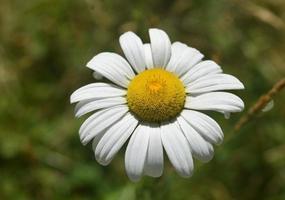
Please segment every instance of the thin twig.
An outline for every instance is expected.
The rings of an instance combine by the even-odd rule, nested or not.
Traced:
[[[258,100],[249,110],[245,115],[241,117],[239,121],[236,123],[235,127],[235,131],[238,131],[243,125],[249,121],[260,111],[272,100],[274,96],[280,92],[285,86],[285,78],[283,78],[277,82],[266,94],[261,96]]]

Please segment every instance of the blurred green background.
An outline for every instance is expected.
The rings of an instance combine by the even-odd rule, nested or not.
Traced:
[[[0,161],[0,199],[105,199],[109,200],[156,199],[191,199],[195,200],[206,199],[261,199],[280,200],[285,199],[285,95],[283,90],[274,98],[275,106],[268,112],[262,112],[238,131],[234,132],[234,125],[256,100],[285,75],[285,0],[210,0],[206,1],[196,0],[179,0],[175,1],[165,0],[103,0],[30,0],[26,1],[16,0],[0,0]],[[69,105],[69,96],[76,89],[88,83],[94,82],[91,71],[84,66],[94,55],[102,51],[112,51],[121,52],[118,41],[119,35],[128,30],[133,30],[146,41],[149,41],[147,32],[150,27],[162,28],[169,34],[172,41],[179,40],[200,50],[206,58],[215,60],[222,66],[225,72],[235,75],[245,84],[247,90],[234,92],[242,97],[246,105],[245,112],[233,115],[228,121],[220,114],[211,114],[223,128],[225,135],[225,142],[217,148],[214,159],[205,165],[195,160],[195,171],[193,177],[189,179],[179,178],[167,160],[163,177],[156,179],[145,177],[138,183],[131,183],[124,172],[124,149],[120,152],[109,166],[101,167],[95,160],[90,146],[83,147],[79,141],[78,130],[84,119],[75,119],[73,115],[73,105]]]

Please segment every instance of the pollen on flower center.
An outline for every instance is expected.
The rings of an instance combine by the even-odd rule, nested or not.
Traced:
[[[185,89],[183,83],[174,74],[163,69],[156,68],[142,72],[135,77],[130,83],[128,87],[127,96],[127,102],[130,109],[137,117],[143,121],[148,122],[153,122],[157,123],[165,121],[170,119],[176,116],[180,113],[184,106],[185,100]]]

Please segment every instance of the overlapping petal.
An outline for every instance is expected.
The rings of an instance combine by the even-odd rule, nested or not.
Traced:
[[[128,108],[125,104],[120,106],[112,107],[110,108],[101,110],[95,113],[88,118],[81,126],[79,131],[81,142],[84,144],[86,144],[91,140],[97,135],[99,134],[107,128],[114,124],[117,121],[128,112]]]
[[[202,137],[183,117],[179,116],[177,119],[178,122],[182,131],[187,139],[190,145],[190,146],[193,156],[194,157],[204,162],[207,162],[213,158],[214,152],[213,146],[203,138]]]
[[[163,159],[163,148],[161,138],[161,129],[159,125],[154,125],[148,124],[148,128],[146,128],[149,133],[149,141],[147,155],[144,168],[144,173],[147,175],[154,177],[158,177],[162,175],[163,169],[164,160]]]
[[[130,81],[135,75],[131,67],[125,59],[116,53],[105,52],[99,54],[94,57],[87,63],[87,67],[88,67],[99,73],[111,81],[125,88],[127,88],[128,85]]]
[[[81,116],[90,112],[95,111],[101,109],[112,107],[114,106],[126,104],[127,102],[125,97],[112,97],[110,98],[96,99],[78,103],[75,108],[75,116],[77,117],[81,117]]]
[[[189,93],[193,94],[197,94],[215,91],[224,90],[231,90],[244,89],[243,85],[238,79],[231,75],[219,73],[220,74],[212,74],[204,76],[190,83],[186,86],[186,92]]]
[[[172,44],[172,55],[170,60],[166,68],[168,70],[172,72],[173,72],[180,77],[181,76],[188,71],[196,64],[201,61],[201,60],[204,56],[199,51],[194,48],[188,47],[188,46],[184,44],[179,42],[176,42]]]
[[[223,113],[238,112],[242,111],[244,107],[244,104],[242,100],[237,96],[233,94],[225,92],[209,92],[211,93],[207,93],[199,95],[195,97],[187,96],[186,98],[185,107],[189,109],[200,110],[211,110]]]
[[[78,89],[74,92],[72,94],[70,97],[70,102],[73,103],[80,101],[86,101],[86,100],[107,98],[114,97],[118,97],[126,95],[126,90],[122,89],[115,85],[106,83],[91,83],[93,84],[89,84]]]
[[[171,57],[168,64],[167,63],[166,69],[167,71],[174,72],[176,67],[176,63],[179,58],[180,58],[182,54],[188,47],[187,45],[180,42],[174,42],[171,46]]]
[[[171,56],[171,43],[169,38],[167,34],[163,31],[159,29],[149,29],[150,42],[151,46],[153,62],[155,67],[160,68],[165,68],[169,61]]]
[[[217,122],[210,117],[200,112],[195,111],[191,110],[183,110],[181,113],[181,115],[197,132],[205,139],[209,142],[215,144],[221,144],[221,143],[223,139],[223,133],[220,127]]]
[[[138,181],[141,177],[143,173],[145,161],[146,160],[149,141],[150,134],[147,130],[148,128],[149,127],[142,124],[140,124],[132,135],[127,147],[125,155],[125,161],[126,171],[129,178],[133,181]]]
[[[187,85],[199,78],[201,78],[207,75],[222,73],[222,70],[220,66],[214,62],[210,60],[205,60],[195,65],[180,78],[184,85]]]
[[[167,154],[170,161],[178,173],[183,177],[189,177],[192,175],[194,167],[192,156],[191,152],[190,147],[185,137],[181,131],[178,124],[175,124],[178,122],[174,122],[167,124],[163,124],[161,127],[162,132],[161,134],[163,146]]]
[[[120,149],[132,133],[136,127],[138,123],[137,119],[130,113],[127,113],[127,114],[110,128],[109,128],[100,140],[95,150],[95,156],[97,160],[100,164],[105,165],[109,164],[115,155]]]
[[[125,55],[129,62],[137,73],[139,73],[145,70],[146,68],[145,50],[142,41],[135,33],[131,32],[127,32],[120,36],[119,41],[122,49]]]
[[[145,60],[147,69],[152,69],[154,66],[152,55],[151,47],[149,43],[145,43],[147,44],[144,44],[145,56]]]

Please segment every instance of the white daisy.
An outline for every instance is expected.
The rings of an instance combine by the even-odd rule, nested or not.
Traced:
[[[221,90],[227,90],[244,89],[243,84],[233,76],[222,73],[221,67],[211,60],[202,61],[203,55],[197,50],[179,42],[171,43],[169,37],[164,31],[157,29],[149,29],[150,43],[143,44],[142,40],[132,32],[127,32],[120,36],[120,45],[127,59],[115,53],[106,52],[96,55],[87,65],[98,77],[102,76],[113,83],[96,82],[80,88],[71,95],[71,103],[78,102],[75,109],[76,116],[79,117],[87,113],[96,111],[82,124],[79,131],[81,140],[84,145],[93,140],[92,145],[97,161],[103,165],[108,165],[126,141],[130,138],[125,155],[125,165],[127,174],[132,181],[138,181],[143,174],[154,177],[158,177],[162,175],[164,164],[163,148],[176,171],[183,177],[191,177],[194,167],[192,157],[207,163],[213,156],[214,152],[213,146],[221,143],[223,139],[223,133],[219,125],[210,117],[200,111],[211,110],[223,113],[226,117],[233,112],[240,112],[244,107],[243,101],[237,96],[227,92],[221,92]]]

